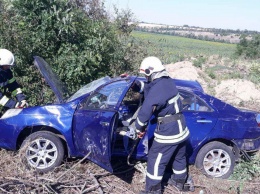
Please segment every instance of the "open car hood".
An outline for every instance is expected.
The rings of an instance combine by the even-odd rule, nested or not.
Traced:
[[[58,77],[52,70],[48,63],[45,60],[38,56],[34,56],[34,64],[38,69],[45,79],[45,80],[49,85],[55,94],[56,97],[58,102],[60,103],[65,102],[65,99],[67,93],[68,95],[68,90],[64,83],[62,83]]]

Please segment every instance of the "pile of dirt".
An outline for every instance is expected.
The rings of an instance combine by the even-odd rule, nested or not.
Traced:
[[[252,109],[260,112],[260,91],[257,85],[256,85],[250,81],[242,79],[233,79],[218,81],[210,78],[207,73],[196,67],[189,61],[182,61],[184,62],[179,62],[172,64],[165,65],[166,69],[169,73],[172,78],[179,79],[198,81],[202,86],[205,92],[210,94],[224,101],[237,107],[244,108]]]
[[[178,62],[174,64],[171,64],[165,65],[166,69],[169,73],[172,78],[177,79],[189,80],[198,81],[202,86],[205,92],[206,91],[207,93],[208,89],[208,85],[204,77],[207,77],[207,79],[210,79],[202,70],[193,66],[192,62],[188,61],[184,61],[182,62]],[[201,75],[205,74],[204,75],[204,76]]]
[[[221,83],[215,87],[216,95],[217,97],[221,98],[226,101],[232,103],[239,104],[244,101],[254,101],[259,103],[260,101],[260,91],[257,89],[255,84],[249,81],[241,79],[229,79],[231,80],[227,80],[221,81]]]

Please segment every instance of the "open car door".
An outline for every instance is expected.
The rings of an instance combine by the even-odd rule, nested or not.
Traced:
[[[122,80],[115,81],[100,87],[88,97],[82,100],[79,106],[74,115],[73,122],[73,129],[75,146],[76,146],[82,156],[89,155],[87,158],[98,165],[107,170],[113,172],[112,164],[110,163],[111,159],[111,144],[113,137],[114,131],[117,126],[118,117],[120,116],[118,111],[120,104],[123,99],[133,80],[122,79]]]

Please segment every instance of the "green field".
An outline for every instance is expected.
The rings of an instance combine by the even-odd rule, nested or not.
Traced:
[[[219,42],[207,41],[200,40],[168,35],[134,31],[131,35],[138,40],[143,42],[142,44],[147,50],[148,55],[152,55],[160,57],[164,62],[168,63],[180,61],[194,57],[202,56],[206,58],[213,55],[217,56],[222,57],[232,58],[235,52],[236,46],[235,44],[220,43]]]

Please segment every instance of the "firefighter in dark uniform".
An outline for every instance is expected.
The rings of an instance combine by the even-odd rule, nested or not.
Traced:
[[[140,73],[144,74],[147,79],[148,83],[146,94],[141,108],[138,113],[136,121],[135,120],[136,131],[143,131],[153,114],[157,119],[157,127],[154,133],[154,140],[148,154],[146,181],[145,191],[141,191],[142,194],[148,193],[161,194],[161,183],[165,169],[173,155],[175,155],[172,165],[173,174],[168,182],[175,186],[180,190],[183,190],[185,182],[187,178],[186,143],[189,136],[189,131],[186,125],[184,115],[181,113],[182,109],[182,105],[180,96],[174,82],[169,76],[162,63],[157,57],[147,57],[142,62],[140,68]]]
[[[16,81],[10,68],[10,67],[14,66],[14,55],[9,50],[5,49],[0,49],[0,109],[2,109],[6,110],[12,108],[24,108],[28,106],[28,105],[25,99],[25,96],[22,91],[20,86]],[[10,96],[16,98],[16,100],[15,101],[12,97],[11,99]],[[10,94],[10,95],[7,94],[11,93]]]

